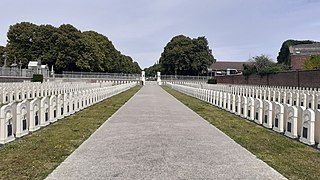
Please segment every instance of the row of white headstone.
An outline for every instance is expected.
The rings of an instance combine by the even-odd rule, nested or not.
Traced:
[[[320,92],[316,89],[287,88],[277,87],[266,87],[235,85],[202,85],[202,88],[186,85],[167,83],[168,86],[174,89],[209,103],[225,110],[262,125],[275,131],[281,133],[291,138],[297,138],[303,143],[310,145],[315,145],[317,142],[320,149]]]
[[[0,144],[4,144],[10,142],[31,132],[35,131],[56,121],[70,115],[105,99],[127,90],[137,84],[133,82],[114,86],[108,82],[90,83],[79,82],[75,83],[57,82],[48,82],[44,83],[2,83],[0,90]]]

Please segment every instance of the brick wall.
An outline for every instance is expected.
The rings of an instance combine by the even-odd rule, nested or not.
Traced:
[[[248,79],[247,82],[248,84],[257,85],[268,85],[268,76],[252,75],[247,78]]]
[[[320,70],[316,71],[300,71],[299,74],[299,80],[300,86],[305,87],[320,88]]]
[[[248,82],[246,78],[243,77],[245,76],[234,76],[233,80],[234,78],[234,83],[232,84],[237,84],[238,83],[243,84],[247,84]]]
[[[291,65],[293,70],[299,70],[303,69],[303,65],[306,60],[310,58],[310,56],[306,55],[291,55],[290,57]]]
[[[237,84],[258,85],[280,86],[306,87],[319,88],[320,88],[320,70],[315,70],[311,71],[298,71],[282,72],[280,73],[267,75],[262,77],[258,75],[252,75],[248,77],[236,75],[234,76],[217,76],[217,81],[218,83],[229,84]]]
[[[298,87],[299,85],[299,77],[298,75],[299,71],[294,71],[290,72],[284,72],[276,74],[272,74],[268,75],[269,79],[269,85],[274,86],[291,86]]]

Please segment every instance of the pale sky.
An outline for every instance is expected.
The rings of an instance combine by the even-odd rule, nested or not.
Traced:
[[[307,39],[320,41],[320,0],[1,0],[0,19],[0,45],[4,46],[7,41],[6,34],[10,25],[25,21],[37,24],[50,24],[57,27],[63,24],[71,24],[81,31],[93,30],[106,36],[112,41],[116,48],[124,54],[132,57],[143,68],[148,67],[158,61],[165,45],[175,36],[182,34],[194,38],[204,35],[208,40],[214,56],[219,61],[246,61],[250,57],[265,54],[275,59],[284,40],[291,39]]]

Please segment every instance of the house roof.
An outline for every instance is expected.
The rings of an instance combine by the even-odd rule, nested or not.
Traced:
[[[320,53],[320,43],[315,43],[311,44],[301,44],[293,46],[290,46],[289,48],[290,54],[295,55],[319,55]]]
[[[218,61],[216,62],[209,67],[209,69],[216,70],[225,70],[229,68],[230,69],[244,70],[243,69],[243,64],[247,64],[250,62],[236,62],[222,61]]]
[[[29,61],[28,66],[29,67],[37,67],[38,66],[38,62],[36,61]]]

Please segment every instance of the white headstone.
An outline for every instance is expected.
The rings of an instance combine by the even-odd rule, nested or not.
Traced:
[[[18,103],[16,109],[16,137],[21,137],[29,133],[28,126],[28,111],[27,113],[28,107],[28,101],[26,100],[23,101]]]
[[[293,106],[288,106],[286,113],[287,113],[286,126],[286,128],[285,135],[292,138],[297,138],[298,136],[298,111],[297,107]]]
[[[273,129],[274,131],[282,133],[283,131],[284,133],[284,107],[283,105],[279,103],[275,103],[274,106],[274,118],[273,125],[274,123]]]
[[[39,129],[40,129],[40,117],[41,119],[40,112],[40,100],[38,98],[34,98],[31,102],[30,100],[29,113],[29,124],[28,122],[29,126],[29,131],[35,131]]]
[[[273,109],[272,104],[270,101],[266,100],[264,100],[263,103],[263,126],[267,127],[268,128],[272,128],[273,113]]]
[[[15,139],[14,135],[15,131],[14,126],[15,128],[15,121],[13,116],[14,112],[13,112],[15,108],[16,108],[14,103],[10,103],[1,107],[0,112],[0,144],[4,144],[12,141]]]
[[[252,120],[254,120],[254,118],[255,110],[254,112],[255,104],[254,105],[255,101],[253,97],[248,97],[247,113],[247,119]]]
[[[248,102],[247,97],[243,96],[241,98],[240,114],[241,117],[246,118],[247,116],[247,104]]]
[[[260,99],[255,99],[255,119],[254,121],[258,124],[262,124],[263,118],[263,101]]]
[[[302,123],[300,139],[299,140],[304,143],[310,145],[314,145],[315,143],[314,132],[315,134],[315,115],[314,111],[310,109],[305,109],[307,110],[303,111]]]

